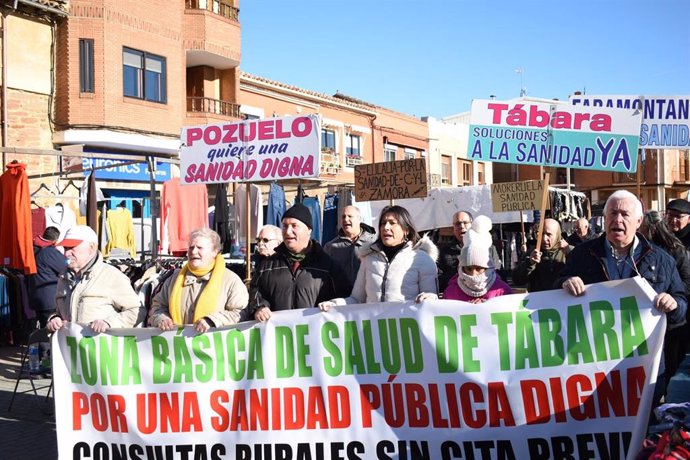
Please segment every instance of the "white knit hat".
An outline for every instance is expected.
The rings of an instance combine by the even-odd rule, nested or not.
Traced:
[[[459,269],[463,266],[477,266],[487,268],[493,267],[493,263],[491,255],[492,238],[490,232],[492,225],[491,218],[482,215],[477,217],[473,220],[471,228],[463,235],[463,247],[461,251]]]

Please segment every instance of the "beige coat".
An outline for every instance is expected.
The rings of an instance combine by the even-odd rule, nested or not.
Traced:
[[[225,326],[237,323],[240,317],[240,313],[248,304],[249,296],[246,286],[236,274],[226,268],[223,277],[218,301],[214,313],[207,316],[213,323],[217,327]],[[185,277],[181,298],[182,304],[182,316],[184,324],[192,324],[196,303],[203,289],[209,281],[212,272],[198,278],[188,271]],[[149,322],[153,327],[158,327],[162,318],[171,318],[169,310],[169,301],[172,290],[180,270],[176,270],[173,274],[166,279],[163,285],[152,301],[152,310]]]
[[[104,262],[100,254],[95,263],[77,279],[71,280],[69,271],[60,275],[57,286],[56,299],[57,314],[64,320],[86,325],[96,320],[104,320],[113,328],[126,328],[133,327],[145,319],[145,310],[138,296],[132,288],[129,278],[118,269]]]

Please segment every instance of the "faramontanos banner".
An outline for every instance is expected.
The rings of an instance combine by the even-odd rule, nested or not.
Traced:
[[[222,124],[183,127],[181,135],[182,148],[180,152],[181,184],[271,181],[281,179],[318,177],[320,172],[320,118],[314,115],[280,117]]]
[[[324,313],[314,309],[277,313],[265,324],[248,323],[199,335],[188,327],[164,333],[154,329],[130,329],[92,336],[90,329],[72,325],[53,338],[57,433],[60,458],[117,459],[471,459],[634,458],[645,430],[666,322],[650,305],[654,293],[644,280],[635,279],[591,285],[583,297],[572,297],[561,291],[500,297],[479,305],[443,300],[420,304],[396,303],[347,306]]]

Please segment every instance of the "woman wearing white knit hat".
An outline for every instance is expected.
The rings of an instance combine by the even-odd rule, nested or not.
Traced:
[[[463,248],[459,257],[458,273],[449,281],[448,286],[443,294],[443,299],[460,300],[475,303],[480,303],[494,297],[512,293],[512,289],[500,278],[495,269],[491,256],[491,250],[492,240],[490,232],[493,223],[487,216],[479,216],[473,220],[472,226],[463,237]]]

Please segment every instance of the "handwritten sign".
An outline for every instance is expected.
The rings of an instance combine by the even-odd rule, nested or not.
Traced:
[[[543,180],[530,180],[526,181],[491,184],[491,191],[492,203],[494,212],[502,212],[532,210],[536,210],[541,209],[545,185]]]
[[[318,117],[314,115],[293,117],[280,117],[234,123],[184,127],[181,134],[182,149],[180,153],[181,175],[181,184],[271,181],[279,179],[304,178],[318,177],[320,170],[320,122]]]
[[[428,193],[426,166],[426,161],[422,158],[369,164],[355,166],[355,196],[357,201],[371,201],[426,197]]]

